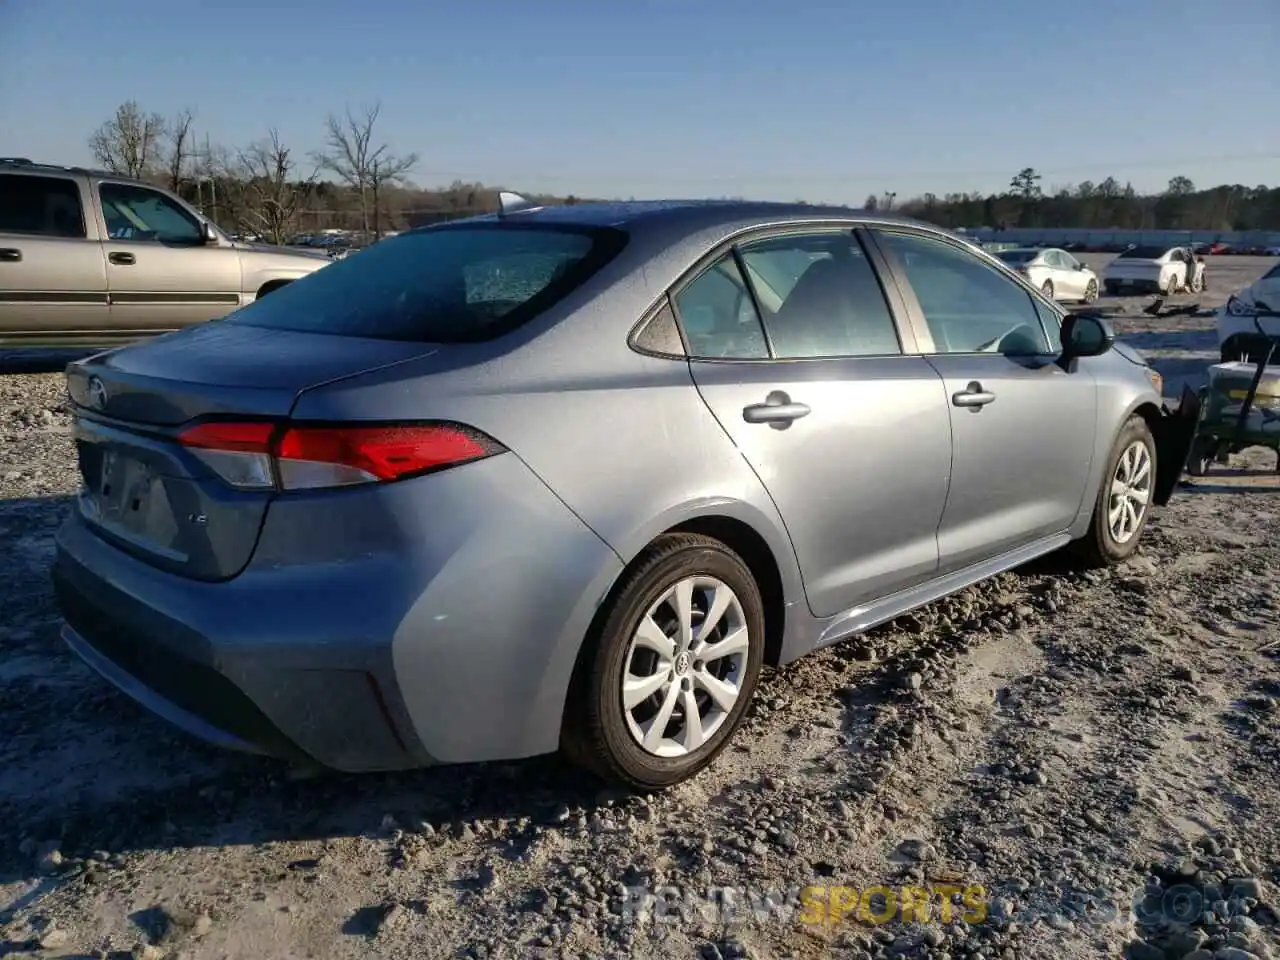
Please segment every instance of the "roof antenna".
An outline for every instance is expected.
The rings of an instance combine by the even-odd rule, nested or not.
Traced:
[[[509,191],[500,191],[498,195],[499,205],[498,217],[502,217],[517,212],[540,209],[541,205],[533,202],[520,194]]]

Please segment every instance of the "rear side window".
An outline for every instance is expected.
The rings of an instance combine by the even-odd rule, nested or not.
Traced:
[[[385,239],[353,257],[332,263],[229,316],[226,321],[259,327],[375,339],[436,343],[478,342],[495,338],[524,324],[578,287],[616,255],[626,243],[626,234],[616,230],[525,224],[488,224],[430,229]]]
[[[84,238],[86,234],[80,190],[76,182],[64,177],[49,177],[9,174],[0,176],[0,233],[8,233],[67,238]]]

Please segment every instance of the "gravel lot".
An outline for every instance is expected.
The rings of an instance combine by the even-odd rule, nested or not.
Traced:
[[[764,677],[751,718],[719,763],[695,781],[654,799],[608,793],[552,759],[371,777],[314,776],[196,744],[120,696],[63,649],[46,572],[53,534],[78,483],[59,373],[0,375],[0,730],[0,955],[282,960],[361,957],[867,957],[996,958],[1128,956],[1229,960],[1280,957],[1280,547],[1275,536],[1280,488],[1270,455],[1252,454],[1187,487],[1153,521],[1142,553],[1123,569],[1081,576],[1047,561],[1002,577]],[[918,922],[806,923],[793,895],[806,885],[902,888],[951,884],[968,903]],[[1134,298],[1116,328],[1163,367],[1173,392],[1217,357],[1211,318],[1139,319]],[[1212,258],[1207,306],[1261,274],[1273,261]],[[986,918],[961,915],[980,901]],[[734,898],[707,899],[720,886]]]

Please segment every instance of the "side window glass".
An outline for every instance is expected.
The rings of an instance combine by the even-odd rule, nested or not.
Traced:
[[[732,255],[727,254],[682,288],[673,299],[688,343],[691,357],[711,359],[768,359],[769,353],[765,338],[748,289]]]
[[[882,232],[877,235],[897,259],[918,300],[938,353],[999,353],[1010,356],[1033,356],[1051,353],[1034,297],[1015,283],[962,249],[943,241],[912,234]]]
[[[109,239],[135,241],[150,241],[179,244],[203,244],[203,231],[196,219],[169,197],[151,189],[122,184],[104,183],[98,188]]]
[[[0,176],[0,233],[8,233],[67,238],[86,238],[85,222],[79,187],[75,181],[66,178],[9,174]]]
[[[872,265],[851,232],[777,237],[745,245],[739,250],[758,292],[764,322],[777,359],[901,355],[901,347],[895,324]]]

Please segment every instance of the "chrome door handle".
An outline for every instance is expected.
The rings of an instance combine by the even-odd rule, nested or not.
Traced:
[[[766,423],[777,429],[785,429],[794,421],[810,414],[811,408],[806,404],[792,401],[784,391],[773,391],[767,397],[764,403],[749,405],[743,409],[743,419],[748,423],[757,424]]]
[[[952,394],[952,402],[954,406],[970,408],[973,412],[977,412],[983,407],[995,401],[996,397],[994,393],[984,390],[980,382],[974,381],[968,384],[965,390]]]

